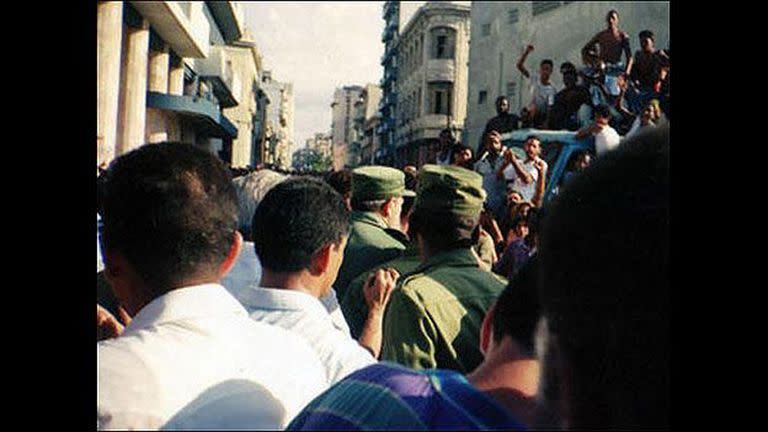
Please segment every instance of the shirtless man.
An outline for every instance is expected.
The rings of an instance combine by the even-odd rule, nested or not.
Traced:
[[[630,47],[630,40],[628,34],[620,30],[618,26],[619,22],[619,16],[617,10],[610,10],[606,16],[607,28],[599,32],[583,47],[581,52],[585,64],[587,64],[587,53],[594,50],[595,46],[600,47],[597,51],[599,59],[609,64],[620,64],[622,51],[625,55],[626,62],[624,70],[629,75],[632,65],[632,55]]]

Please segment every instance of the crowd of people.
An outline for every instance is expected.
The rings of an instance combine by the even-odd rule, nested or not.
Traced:
[[[270,429],[274,430],[469,429],[655,429],[669,427],[669,129],[666,125],[639,132],[659,119],[665,83],[642,81],[642,109],[621,145],[595,141],[595,152],[579,151],[573,156],[556,198],[544,203],[548,166],[541,156],[542,142],[534,133],[526,138],[520,155],[501,145],[501,134],[518,128],[518,116],[508,113],[508,100],[498,99],[499,115],[489,121],[477,151],[457,143],[449,129],[443,130],[434,163],[418,167],[369,166],[318,173],[279,172],[266,166],[230,168],[213,154],[189,144],[167,142],[139,147],[99,169],[97,203],[97,328],[98,382],[97,425],[99,429]],[[540,84],[522,120],[547,127],[556,117],[572,123],[588,106],[590,126],[578,126],[580,136],[604,134],[614,117],[610,105],[590,105],[589,93],[580,93],[570,65],[565,89],[556,92],[549,81],[554,62],[543,62],[538,74],[530,74],[524,65],[532,46],[519,61],[520,72]],[[628,36],[618,31],[618,14],[610,11],[607,30],[594,37],[583,52],[614,64],[626,54],[625,75],[647,71],[654,57],[630,56]],[[556,107],[563,101],[576,110],[563,117]]]

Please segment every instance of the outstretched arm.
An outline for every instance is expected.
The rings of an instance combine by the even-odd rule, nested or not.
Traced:
[[[524,63],[528,56],[534,49],[533,45],[527,45],[523,54],[518,60],[516,65],[518,70],[527,78],[531,77],[530,76],[529,71],[525,68]]]

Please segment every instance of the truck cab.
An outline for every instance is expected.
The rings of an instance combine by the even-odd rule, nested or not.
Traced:
[[[501,141],[503,146],[511,148],[520,160],[524,160],[526,155],[523,149],[524,143],[529,136],[534,135],[538,137],[541,143],[541,158],[547,162],[548,168],[545,191],[543,202],[547,203],[556,195],[560,188],[564,175],[573,165],[572,160],[579,151],[586,151],[595,156],[594,137],[590,136],[579,140],[575,138],[577,132],[530,129],[521,129],[501,134]]]

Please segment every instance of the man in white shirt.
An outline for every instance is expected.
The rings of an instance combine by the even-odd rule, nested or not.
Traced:
[[[97,428],[102,429],[237,429],[282,429],[301,408],[326,388],[323,370],[317,357],[305,341],[277,327],[254,322],[240,303],[219,282],[235,262],[243,241],[237,229],[237,197],[226,167],[214,155],[188,144],[162,143],[143,146],[116,159],[109,170],[104,201],[102,241],[106,275],[118,300],[132,319],[118,337],[97,343],[98,373]]]
[[[539,169],[534,165],[538,162],[544,168],[540,168],[546,171],[549,167],[544,160],[539,157],[541,153],[541,143],[538,137],[532,135],[528,136],[524,144],[524,150],[526,154],[526,159],[521,163],[517,158],[512,149],[508,149],[505,153],[505,161],[502,171],[506,180],[510,190],[518,191],[523,198],[523,201],[532,201],[536,193],[536,188],[539,175]]]
[[[550,59],[545,59],[540,62],[539,74],[530,74],[524,64],[527,57],[534,49],[533,45],[527,45],[525,51],[519,59],[516,66],[524,77],[530,80],[530,89],[532,96],[531,102],[527,107],[530,116],[530,120],[534,128],[548,128],[548,116],[552,106],[554,105],[554,98],[558,91],[557,87],[550,80],[553,69],[553,61]]]
[[[253,227],[270,227],[253,231],[255,250],[262,264],[263,275],[259,286],[252,286],[241,300],[254,320],[282,327],[306,339],[316,352],[325,368],[328,384],[334,384],[352,372],[374,363],[380,352],[383,315],[394,281],[395,274],[385,271],[377,272],[375,280],[369,280],[363,290],[368,309],[368,314],[358,342],[350,336],[348,328],[343,328],[335,323],[320,299],[328,294],[341,266],[349,232],[349,212],[341,196],[325,182],[309,178],[296,178],[287,180],[270,190],[258,207],[253,218]]]
[[[590,135],[595,136],[595,151],[597,156],[614,149],[618,146],[621,140],[621,136],[609,124],[611,117],[610,109],[607,105],[601,104],[594,108],[594,124],[591,125],[577,132],[576,139],[582,139]]]

